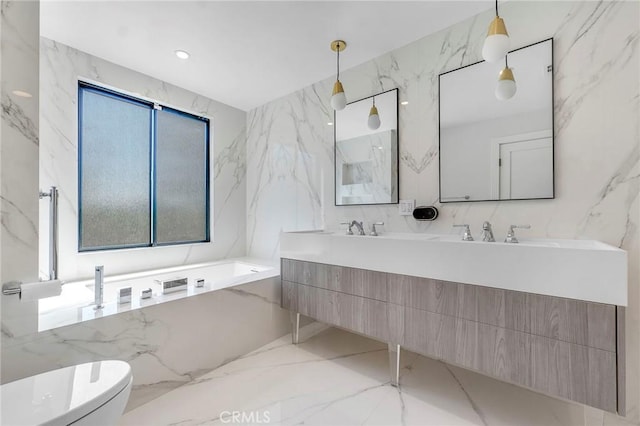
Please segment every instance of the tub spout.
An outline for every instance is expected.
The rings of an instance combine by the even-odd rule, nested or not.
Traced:
[[[95,301],[95,305],[94,309],[98,310],[99,309],[103,308],[103,292],[104,270],[104,266],[95,266],[95,282],[94,289]]]

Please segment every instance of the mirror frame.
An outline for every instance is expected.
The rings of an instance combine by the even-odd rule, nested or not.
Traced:
[[[400,154],[399,150],[400,144],[400,139],[399,102],[399,88],[394,88],[352,101],[347,103],[347,106],[359,102],[391,92],[395,91],[396,115],[396,170],[396,174],[395,181],[397,189],[397,200],[389,202],[350,204],[338,204],[336,191],[337,183],[337,173],[336,169],[337,151],[337,112],[333,110],[334,144],[333,149],[334,153],[333,172],[334,206],[339,207],[359,206],[378,205],[397,205],[400,201],[400,182],[399,177],[400,173],[399,169],[400,163]]]
[[[513,53],[542,43],[551,42],[551,70],[552,74],[551,83],[551,109],[552,115],[551,119],[552,147],[552,195],[549,197],[527,198],[491,199],[476,200],[468,199],[460,200],[442,201],[442,169],[441,146],[442,142],[440,113],[441,109],[441,76],[485,62],[484,60],[475,62],[458,68],[438,74],[438,170],[438,185],[439,191],[438,198],[438,202],[442,204],[455,203],[484,202],[524,201],[531,200],[546,200],[555,199],[556,195],[556,180],[555,139],[556,134],[555,130],[555,68],[554,45],[554,38],[552,37],[515,49],[511,50],[507,53]]]

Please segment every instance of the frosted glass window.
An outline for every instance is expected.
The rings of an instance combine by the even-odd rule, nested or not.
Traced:
[[[84,251],[201,242],[209,241],[209,120],[114,92],[84,83],[79,83],[79,250]]]
[[[208,239],[207,223],[208,211],[208,142],[207,122],[169,109],[165,109],[156,113],[157,136],[156,141],[155,182],[156,240],[158,244],[203,241]]]
[[[150,144],[152,109],[147,105],[136,103],[84,88],[80,92],[80,197],[80,250],[86,250],[149,245],[151,240],[150,205],[150,191],[151,149]]]

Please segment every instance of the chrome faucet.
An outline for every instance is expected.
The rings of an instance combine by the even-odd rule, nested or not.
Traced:
[[[519,242],[515,235],[514,230],[514,229],[518,228],[523,229],[529,229],[532,227],[529,225],[510,225],[507,235],[504,242],[507,243],[517,243]]]
[[[352,227],[355,226],[358,230],[358,235],[365,235],[365,232],[363,226],[363,222],[358,222],[355,220],[353,220],[349,226],[349,231],[348,233],[352,234]]]
[[[491,224],[487,221],[486,220],[483,224],[482,231],[482,241],[487,242],[495,242],[495,241],[492,230]]]
[[[96,266],[95,269],[94,293],[95,295],[95,305],[94,309],[99,309],[103,308],[103,298],[104,270],[104,266]]]
[[[474,241],[474,239],[472,235],[470,230],[470,226],[467,224],[454,224],[453,227],[463,227],[464,229],[464,233],[462,239],[464,241]]]
[[[370,235],[373,236],[377,236],[379,235],[376,228],[377,225],[380,226],[384,225],[384,222],[376,222],[372,224],[371,229]]]

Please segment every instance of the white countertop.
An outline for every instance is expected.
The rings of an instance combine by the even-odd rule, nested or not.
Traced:
[[[379,236],[345,235],[344,231],[311,231],[303,232],[281,233],[281,257],[293,259],[450,281],[623,306],[627,306],[627,252],[599,241],[589,240],[524,239],[517,244],[497,242],[461,241],[460,235],[443,235],[408,233],[385,233]]]

